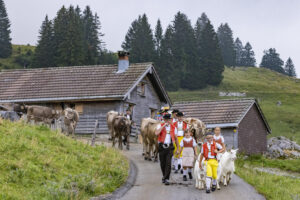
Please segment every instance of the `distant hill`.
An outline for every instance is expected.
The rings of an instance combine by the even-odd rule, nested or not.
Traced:
[[[10,58],[2,59],[0,57],[0,70],[3,69],[9,69],[24,68],[24,64],[25,66],[31,61],[35,48],[35,46],[27,45],[13,45],[13,52]]]
[[[272,131],[271,137],[282,135],[286,136],[300,143],[300,79],[292,78],[264,68],[242,67],[237,67],[235,68],[226,68],[223,74],[224,78],[221,84],[217,87],[210,87],[196,91],[187,91],[183,90],[175,92],[168,92],[173,102],[180,101],[193,101],[214,99],[245,98],[245,97],[235,97],[219,96],[219,92],[235,92],[246,93],[246,97],[254,97],[258,100],[267,119],[271,127]]]

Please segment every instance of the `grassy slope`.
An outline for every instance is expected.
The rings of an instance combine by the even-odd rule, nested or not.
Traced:
[[[0,70],[3,69],[11,69],[20,68],[24,67],[20,65],[15,62],[15,59],[18,55],[23,54],[27,54],[25,53],[29,50],[31,50],[33,53],[35,49],[35,46],[25,45],[12,45],[13,50],[12,55],[8,58],[4,59],[0,58]],[[19,50],[20,48],[20,52]]]
[[[235,98],[237,97],[219,97],[219,91],[228,92],[246,92],[247,97],[253,97],[257,98],[268,121],[273,132],[268,137],[283,135],[300,143],[300,80],[288,77],[266,69],[256,68],[243,68],[239,67],[234,69],[226,68],[224,74],[224,79],[218,87],[210,87],[196,91],[186,91],[170,92],[169,94],[173,102],[180,101],[194,101],[208,99],[214,99]],[[278,101],[282,102],[282,106],[277,106]]]
[[[0,199],[11,199],[15,200],[20,199],[89,199],[90,197],[114,191],[118,187],[126,180],[129,166],[127,160],[116,150],[102,146],[98,146],[94,148],[69,138],[59,133],[51,131],[47,128],[43,126],[28,126],[21,122],[15,123],[5,121],[0,127]]]

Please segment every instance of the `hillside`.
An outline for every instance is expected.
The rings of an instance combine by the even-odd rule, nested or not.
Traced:
[[[75,140],[69,138],[59,133],[51,131],[44,126],[29,126],[21,122],[15,123],[5,121],[0,127],[0,199],[15,199],[13,200],[23,199],[89,199],[94,196],[114,191],[118,187],[126,180],[129,166],[127,160],[116,150],[102,146],[92,147]]]
[[[300,80],[293,78],[262,68],[251,68],[239,67],[234,69],[230,68],[226,68],[223,74],[224,78],[221,84],[216,87],[210,87],[196,91],[185,91],[183,90],[175,92],[168,92],[173,102],[180,101],[193,101],[213,99],[244,98],[246,97],[220,97],[218,92],[245,92],[247,97],[256,97],[272,129],[272,133],[268,137],[275,137],[273,136],[283,135],[300,143]],[[281,106],[276,104],[281,101]]]
[[[12,45],[13,50],[12,55],[8,58],[4,59],[0,58],[0,70],[3,69],[7,69],[22,68],[29,63],[30,63],[32,58],[35,47],[34,46],[26,45]]]

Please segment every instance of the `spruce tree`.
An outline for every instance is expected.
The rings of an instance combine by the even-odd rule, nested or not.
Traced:
[[[130,58],[131,62],[136,62],[134,63],[143,62],[150,62],[154,60],[155,56],[155,47],[153,35],[150,25],[148,22],[148,19],[145,13],[143,15],[138,17],[138,19],[133,21],[125,37],[125,40],[122,44],[122,48],[127,51],[130,52]]]
[[[40,30],[40,34],[37,46],[35,50],[35,54],[33,60],[33,67],[53,67],[55,66],[54,57],[54,39],[53,26],[52,22],[48,19],[48,16],[46,16],[44,21],[43,22]]]
[[[286,74],[291,77],[295,77],[297,76],[296,74],[295,67],[291,58],[289,57],[287,61],[286,62],[285,67],[284,69]]]
[[[178,12],[175,16],[172,26],[173,30],[172,45],[173,60],[174,72],[180,80],[180,87],[187,89],[198,89],[204,86],[198,80],[202,78],[200,62],[197,56],[197,47],[196,40],[193,28],[190,21],[185,14]]]
[[[89,65],[93,65],[98,63],[99,58],[100,54],[102,41],[100,39],[103,35],[100,31],[101,25],[98,17],[96,13],[94,16],[89,6],[87,6],[83,12],[82,21],[83,19],[83,29],[84,45],[84,49],[85,55],[84,64]]]
[[[240,62],[240,66],[255,67],[256,63],[255,54],[253,50],[252,51],[252,47],[249,42],[247,42],[242,52],[242,54]]]
[[[197,19],[195,26],[195,35],[197,43],[198,49],[200,45],[201,32],[203,31],[203,30],[205,26],[208,22],[209,20],[206,14],[204,13],[202,13],[201,17]]]
[[[214,29],[209,20],[208,21],[204,28],[201,32],[200,43],[200,55],[203,68],[204,69],[200,72],[203,73],[203,77],[204,78],[197,80],[202,82],[202,84],[204,84],[203,82],[210,85],[216,85],[220,84],[223,78],[224,64],[222,58],[221,50],[220,49],[217,35]]]
[[[238,38],[237,37],[234,43],[235,55],[236,61],[235,59],[236,66],[241,66],[241,61],[242,53],[244,48],[242,43],[240,39]]]
[[[155,29],[155,48],[157,56],[160,56],[161,48],[161,43],[163,35],[163,32],[160,20],[158,19]]]
[[[269,50],[265,50],[264,53],[260,66],[261,67],[270,69],[274,71],[276,71],[280,73],[285,74],[285,72],[282,66],[283,66],[284,62],[280,58],[279,54],[277,53],[275,48],[270,48]]]
[[[83,29],[83,25],[80,14],[79,15],[78,9],[74,9],[71,5],[68,10],[63,7],[59,12],[54,22],[54,36],[56,44],[55,48],[56,50],[56,64],[59,66],[69,66],[82,65],[84,62],[84,50]]]
[[[6,9],[5,5],[3,0],[0,0],[0,58],[5,58],[9,57],[12,53],[12,47],[10,35],[11,31],[10,30],[10,24]]]
[[[172,50],[173,46],[172,41],[173,43],[173,29],[171,25],[169,25],[166,30],[162,40],[161,43],[161,56],[159,57],[159,61],[156,66],[161,80],[168,91],[176,91],[179,89],[180,83],[180,79],[176,76],[179,74],[174,73],[176,69],[174,68],[173,61],[173,54]]]
[[[222,23],[218,29],[217,34],[218,34],[219,44],[220,46],[223,59],[225,65],[230,66],[235,66],[235,54],[234,45],[233,34],[231,29],[227,23],[226,23],[223,25]]]

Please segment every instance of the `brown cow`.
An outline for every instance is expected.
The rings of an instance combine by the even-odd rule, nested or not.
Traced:
[[[157,137],[155,134],[155,129],[156,131],[157,126],[160,122],[151,118],[144,118],[142,119],[141,128],[141,135],[143,138],[143,151],[147,151],[145,153],[145,160],[152,160],[151,155],[152,153],[155,161],[157,161],[158,150],[158,146]]]
[[[42,122],[46,124],[51,125],[56,118],[57,120],[60,116],[60,112],[48,107],[42,106],[25,106],[25,108],[27,111],[27,122],[29,122],[32,120],[34,120],[34,122]]]
[[[188,123],[190,128],[197,143],[203,143],[204,139],[205,131],[206,127],[204,123],[200,120],[195,118],[185,118],[184,121]]]
[[[116,138],[118,138],[119,148],[120,149],[122,150],[123,149],[122,142],[122,137],[124,137],[126,142],[126,147],[128,151],[129,149],[129,143],[130,131],[131,123],[132,123],[129,119],[124,116],[115,116],[112,123],[113,132],[112,130],[112,139],[113,143],[112,146],[114,147],[116,142]]]
[[[106,119],[109,132],[109,139],[112,139],[113,133],[113,122],[114,118],[118,116],[119,114],[118,112],[114,111],[109,111],[107,114]]]
[[[69,108],[67,108],[63,111],[64,121],[64,131],[67,132],[67,135],[72,134],[74,137],[75,135],[75,129],[77,124],[79,120],[79,115],[77,111],[73,109]]]

